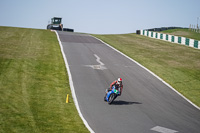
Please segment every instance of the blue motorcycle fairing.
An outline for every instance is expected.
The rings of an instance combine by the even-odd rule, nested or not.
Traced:
[[[113,92],[113,90],[112,90],[108,92],[106,97],[107,103],[108,101],[110,96]]]
[[[115,93],[116,94],[114,91],[115,90],[115,86],[113,86],[111,91],[108,92],[106,96],[106,101],[109,102],[109,98],[112,93]],[[117,94],[117,95],[118,95],[119,94]]]

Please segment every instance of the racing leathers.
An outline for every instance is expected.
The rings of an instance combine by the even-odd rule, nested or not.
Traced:
[[[113,86],[115,86],[115,87],[119,92],[119,97],[122,93],[123,88],[123,84],[122,83],[118,84],[120,83],[116,80],[114,81],[110,84],[110,88],[108,88],[108,92],[111,91]]]

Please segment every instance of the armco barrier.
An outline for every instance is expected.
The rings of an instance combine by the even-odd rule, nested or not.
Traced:
[[[168,41],[173,43],[177,43],[183,45],[184,45],[195,48],[200,49],[200,41],[198,40],[196,40],[188,38],[182,37],[171,35],[160,33],[151,31],[141,30],[140,31],[140,35],[142,35],[152,38],[160,39],[161,40]]]

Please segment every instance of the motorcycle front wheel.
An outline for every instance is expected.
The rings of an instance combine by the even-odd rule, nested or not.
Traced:
[[[112,93],[109,98],[108,100],[108,104],[112,104],[112,102],[113,102],[115,98],[115,94],[113,93]]]

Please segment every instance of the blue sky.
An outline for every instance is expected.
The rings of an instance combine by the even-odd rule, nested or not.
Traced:
[[[134,33],[138,29],[143,29],[159,27],[167,27],[172,26],[185,27],[189,27],[190,24],[197,24],[197,17],[200,17],[200,0],[0,0],[0,26],[5,26],[22,27],[29,28],[46,29],[48,22],[53,17],[61,17],[63,18],[62,22],[65,28],[71,28],[75,30],[75,32],[93,33],[96,34],[113,34]],[[199,23],[200,25],[200,18]]]

